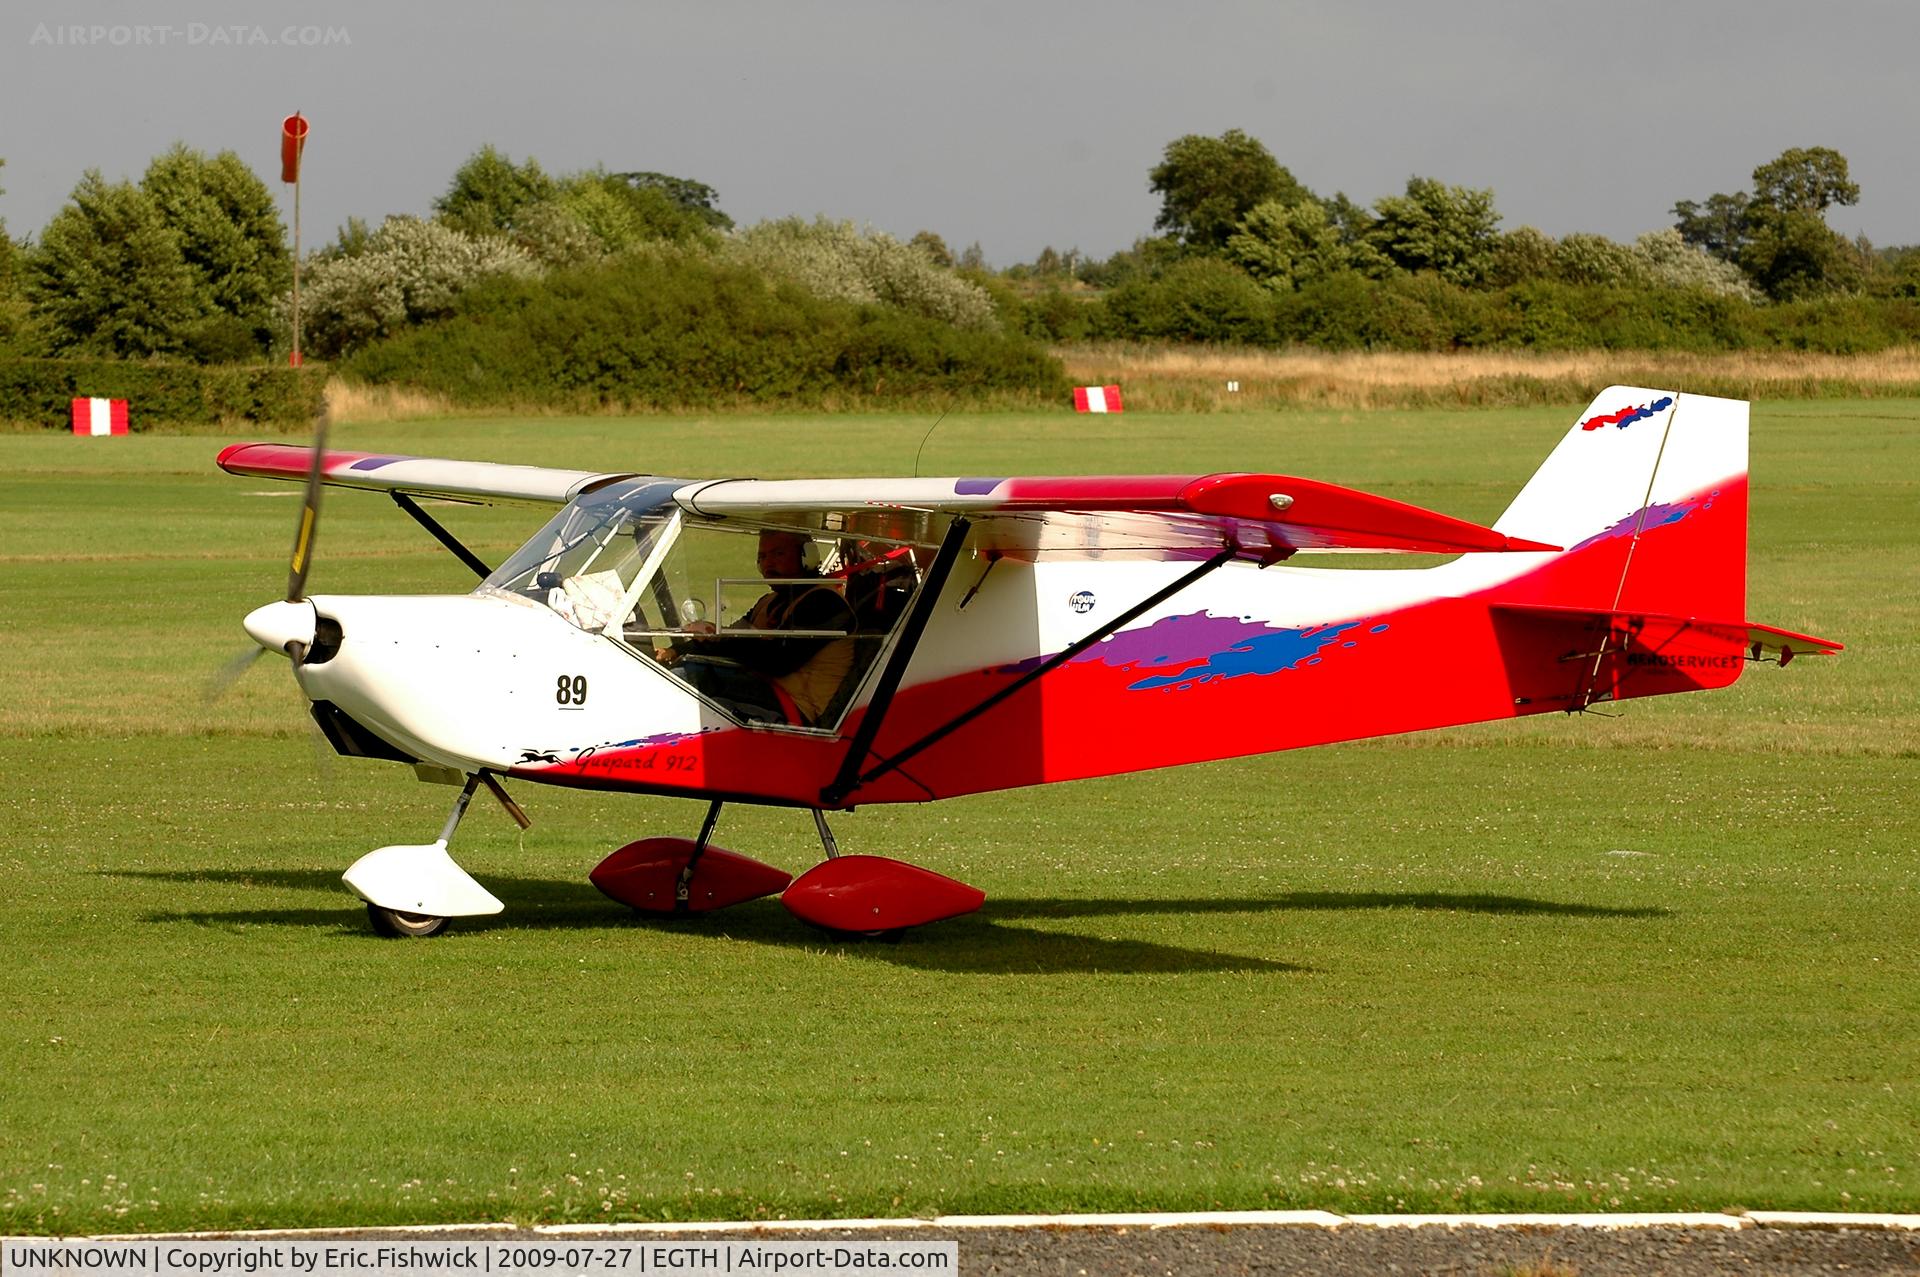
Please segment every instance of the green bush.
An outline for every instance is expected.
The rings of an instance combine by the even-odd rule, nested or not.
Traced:
[[[1555,269],[1555,241],[1535,227],[1524,225],[1511,231],[1502,233],[1495,240],[1487,282],[1496,287],[1503,287],[1531,280],[1553,277]]]
[[[1443,340],[1441,327],[1415,290],[1390,287],[1352,272],[1342,272],[1322,278],[1276,300],[1275,329],[1280,340],[1338,350],[1359,349],[1438,349],[1453,343]]]
[[[1102,321],[1102,303],[1091,295],[1072,293],[1054,287],[1031,298],[1026,308],[1025,324],[1021,331],[1038,340],[1057,343],[1085,341]]]
[[[203,365],[73,358],[0,360],[0,421],[62,429],[69,427],[71,399],[89,397],[124,399],[129,402],[129,429],[137,430],[160,426],[205,425],[244,421],[276,426],[305,426],[322,410],[326,372],[319,368],[292,369],[258,365]]]
[[[1113,291],[1091,309],[1096,334],[1111,338],[1305,345],[1328,349],[1439,350],[1498,347],[1562,350],[1597,349],[1700,352],[1776,348],[1836,353],[1869,352],[1920,339],[1920,297],[1845,295],[1792,303],[1754,304],[1711,263],[1703,268],[1696,249],[1677,254],[1650,236],[1630,250],[1648,273],[1638,283],[1572,283],[1545,277],[1524,278],[1498,290],[1466,289],[1427,272],[1372,279],[1354,271],[1340,271],[1269,298],[1266,326],[1250,315],[1241,321],[1226,301],[1261,287],[1223,262],[1188,261],[1152,280],[1136,280]],[[1568,238],[1593,261],[1616,256],[1595,237]],[[1526,273],[1515,251],[1512,274]],[[1534,251],[1539,245],[1522,240],[1516,248]],[[1034,318],[1026,315],[1027,331],[1036,331]]]
[[[1670,227],[1663,230],[1645,233],[1635,241],[1632,250],[1644,265],[1645,277],[1656,287],[1698,289],[1756,303],[1761,297],[1736,264],[1713,255],[1697,246],[1686,243],[1679,230]]]
[[[1028,333],[1027,302],[1021,293],[1000,276],[981,268],[960,268],[955,271],[958,277],[982,291],[992,305],[994,322],[1004,331],[1011,333]]]
[[[1798,350],[1841,354],[1870,352],[1920,340],[1920,302],[1912,299],[1886,299],[1855,297],[1833,297],[1755,308],[1765,344]]]
[[[850,399],[882,401],[940,391],[1019,398],[1064,394],[1064,377],[1058,363],[1026,339],[992,330],[962,329],[887,307],[827,300],[791,283],[773,284],[753,270],[716,262],[700,254],[661,250],[631,254],[598,265],[554,271],[536,281],[502,277],[479,284],[460,297],[454,317],[404,331],[357,352],[345,366],[365,381],[412,385],[470,406],[542,406],[575,410],[600,407],[813,403]]]
[[[522,249],[497,236],[475,236],[445,224],[392,215],[353,252],[322,256],[309,267],[303,282],[302,299],[305,348],[324,358],[335,358],[366,342],[453,312],[456,297],[475,283],[499,275],[530,277],[538,271],[533,259]]]
[[[722,241],[717,255],[728,263],[749,267],[769,277],[794,282],[820,297],[854,302],[879,303],[964,328],[989,328],[995,319],[993,304],[981,289],[953,271],[939,265],[926,248],[902,242],[880,231],[858,229],[851,221],[834,221],[823,216],[810,223],[796,217],[761,222]]]
[[[1133,279],[1107,294],[1101,336],[1266,346],[1275,340],[1274,295],[1239,269],[1216,258],[1196,257],[1185,259],[1155,277]]]

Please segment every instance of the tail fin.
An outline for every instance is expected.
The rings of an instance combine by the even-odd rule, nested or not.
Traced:
[[[1602,390],[1494,526],[1499,532],[1566,547],[1490,591],[1499,602],[1738,619],[1745,615],[1747,513],[1748,405],[1743,401],[1616,385]]]
[[[1598,702],[1722,687],[1735,682],[1746,664],[1772,653],[1782,666],[1797,655],[1838,652],[1837,642],[1745,622],[1748,406],[1745,402],[1617,385],[1600,393],[1493,527],[1506,536],[1564,546],[1557,553],[1473,555],[1444,566],[1471,597],[1487,605],[1514,713],[1584,709]]]

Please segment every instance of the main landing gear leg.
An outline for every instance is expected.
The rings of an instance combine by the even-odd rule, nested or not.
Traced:
[[[691,910],[692,886],[696,870],[708,847],[723,805],[721,800],[715,799],[710,804],[694,844],[677,878],[673,908],[675,913],[684,914]]]
[[[435,844],[385,846],[362,857],[342,875],[347,886],[367,904],[371,926],[381,936],[423,938],[441,933],[450,917],[492,914],[502,911],[503,905],[461,868],[448,855],[447,846],[485,776],[477,772],[469,776]]]
[[[818,835],[828,859],[837,859],[840,854],[836,840],[827,822],[824,812],[816,807],[812,813]]]
[[[782,891],[791,881],[791,876],[775,867],[711,844],[711,840],[723,803],[712,799],[696,840],[670,837],[650,838],[631,843],[608,855],[588,876],[605,895],[646,915],[667,918],[703,913]]]

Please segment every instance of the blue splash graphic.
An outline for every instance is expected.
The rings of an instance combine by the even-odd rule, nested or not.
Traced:
[[[1128,685],[1128,690],[1149,690],[1159,688],[1186,690],[1208,682],[1248,676],[1262,676],[1319,665],[1330,649],[1342,650],[1356,646],[1358,640],[1342,638],[1364,624],[1358,621],[1336,626],[1327,625],[1266,631],[1240,640],[1227,649],[1213,653],[1201,663],[1178,672],[1144,678]],[[1386,623],[1372,625],[1366,632],[1374,636],[1391,628]]]
[[[1580,424],[1583,431],[1592,431],[1610,424],[1622,430],[1637,421],[1648,418],[1670,406],[1673,401],[1670,397],[1663,397],[1647,406],[1623,408],[1613,413],[1598,415]]]

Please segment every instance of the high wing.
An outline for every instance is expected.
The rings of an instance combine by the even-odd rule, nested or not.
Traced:
[[[672,497],[687,513],[708,517],[769,519],[825,511],[892,509],[966,515],[976,524],[975,546],[1011,554],[1065,553],[1134,554],[1157,558],[1211,553],[1230,543],[1246,558],[1274,560],[1300,550],[1452,553],[1557,550],[1556,546],[1506,535],[1483,526],[1381,496],[1297,476],[1230,473],[1199,476],[969,477],[775,480],[729,479],[688,483]],[[320,480],[329,485],[478,502],[563,503],[605,484],[636,476],[633,472],[594,472],[329,449],[324,455]],[[304,481],[312,454],[299,445],[247,442],[223,449],[217,463],[231,474]]]
[[[1373,494],[1295,476],[1232,473],[1201,476],[856,479],[771,481],[736,479],[688,485],[674,496],[687,512],[707,516],[771,517],[804,511],[891,508],[966,515],[982,526],[974,539],[980,547],[1011,552],[1140,552],[1152,557],[1182,557],[1235,544],[1244,558],[1279,558],[1298,550],[1357,550],[1401,552],[1553,551],[1561,547],[1506,535],[1483,526]]]
[[[329,450],[323,454],[321,481],[328,485],[483,503],[563,503],[602,484],[634,476],[629,472],[607,473],[375,453]],[[304,482],[312,465],[312,452],[304,446],[258,442],[231,445],[220,452],[216,463],[230,474]]]

